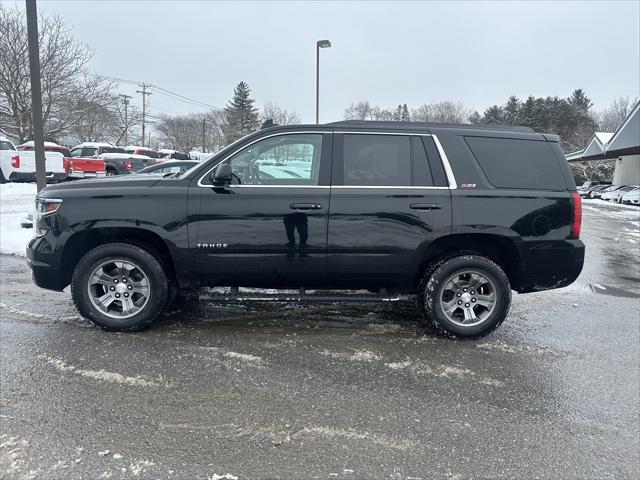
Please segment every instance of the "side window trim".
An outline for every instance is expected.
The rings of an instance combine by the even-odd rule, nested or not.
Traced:
[[[317,189],[330,188],[328,175],[325,174],[331,170],[332,145],[333,132],[330,130],[302,130],[300,131],[279,132],[269,135],[261,136],[231,152],[222,159],[218,160],[199,177],[196,185],[199,187],[208,188],[214,187],[211,183],[206,183],[211,172],[218,166],[257,142],[273,137],[287,135],[317,134],[322,136],[322,145],[320,155],[320,159],[318,184],[314,185],[276,184],[254,185],[231,185],[230,188],[315,188]]]

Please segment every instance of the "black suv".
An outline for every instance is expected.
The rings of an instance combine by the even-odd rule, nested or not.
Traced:
[[[277,126],[260,130],[234,143],[200,165],[178,176],[109,178],[50,186],[38,194],[36,236],[28,245],[28,259],[37,286],[60,291],[70,284],[73,300],[82,315],[105,330],[137,330],[148,326],[163,313],[179,289],[191,290],[206,286],[229,287],[215,299],[267,298],[287,301],[398,300],[416,298],[425,320],[445,335],[470,338],[482,336],[498,327],[509,311],[512,290],[523,293],[568,286],[577,278],[583,266],[584,246],[580,240],[581,202],[557,136],[537,133],[523,127],[346,121],[320,125]],[[272,296],[241,293],[237,287],[301,290]]]

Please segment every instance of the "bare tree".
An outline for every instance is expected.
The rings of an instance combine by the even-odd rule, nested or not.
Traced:
[[[155,127],[159,135],[159,141],[173,149],[188,152],[202,144],[202,139],[203,115],[199,114],[187,114],[174,116],[164,115],[159,116],[155,124]]]
[[[260,117],[261,122],[271,119],[274,123],[279,125],[296,124],[302,123],[299,114],[295,111],[290,112],[285,109],[280,108],[277,104],[269,101],[266,101],[262,108],[262,111]]]
[[[344,116],[345,120],[373,120],[374,110],[378,107],[374,107],[367,101],[361,101],[356,103],[352,103],[345,111]]]
[[[86,66],[93,54],[87,45],[74,39],[67,24],[57,15],[39,15],[39,33],[43,114],[45,137],[56,137],[66,132],[71,126],[75,125],[80,114],[92,110],[96,104],[104,105],[114,84],[90,73]],[[0,131],[15,138],[21,143],[33,137],[26,21],[24,13],[16,7],[12,9],[5,9],[0,4],[0,23],[2,30],[0,37]]]
[[[412,110],[412,120],[417,121],[443,123],[468,123],[469,119],[472,114],[470,110],[466,109],[462,103],[450,101],[436,102],[438,103],[424,104],[417,108]]]
[[[629,114],[638,101],[638,99],[631,100],[629,96],[624,97],[619,97],[612,102],[609,107],[602,111],[594,114],[594,119],[597,125],[598,131],[613,132],[619,127]]]

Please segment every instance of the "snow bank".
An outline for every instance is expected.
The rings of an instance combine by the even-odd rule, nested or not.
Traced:
[[[36,192],[36,185],[33,183],[8,183],[0,185],[0,253],[25,256],[26,245],[33,235],[33,230],[21,228],[20,224],[28,214],[33,214],[34,210],[34,203]]]

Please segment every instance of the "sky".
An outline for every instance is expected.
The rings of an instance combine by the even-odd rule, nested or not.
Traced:
[[[333,47],[320,50],[320,122],[340,120],[350,103],[365,100],[386,108],[406,103],[411,107],[446,100],[461,101],[466,107],[483,111],[488,105],[505,103],[508,96],[569,96],[574,89],[583,88],[599,111],[619,96],[640,97],[640,1],[528,2],[314,2],[72,1],[38,0],[39,11],[59,13],[72,27],[75,37],[91,46],[95,54],[88,66],[100,75],[150,83],[208,105],[224,107],[241,79],[249,84],[258,107],[268,100],[299,113],[304,122],[314,123],[316,40],[329,39]],[[168,96],[152,88],[148,106],[151,113],[179,114],[207,109]],[[117,91],[133,95],[132,102],[142,103],[135,84],[120,83]],[[3,1],[6,7],[13,3],[23,8],[23,1]]]

